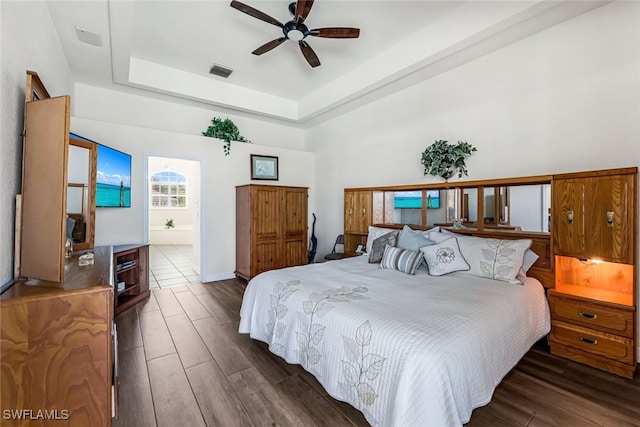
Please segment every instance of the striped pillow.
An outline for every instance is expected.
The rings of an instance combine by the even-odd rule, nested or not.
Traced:
[[[380,268],[385,269],[390,269],[400,271],[414,276],[416,270],[422,259],[422,252],[398,248],[387,245],[385,248],[382,260],[380,264]]]

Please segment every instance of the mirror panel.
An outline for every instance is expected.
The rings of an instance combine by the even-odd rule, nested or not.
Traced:
[[[496,197],[495,196],[496,192],[494,187],[484,187],[484,224],[496,224],[496,218],[495,213],[497,210],[495,206]]]
[[[67,193],[67,214],[76,214],[83,215],[83,210],[85,195],[85,188],[87,188],[87,184],[68,184]]]
[[[426,220],[426,226],[433,227],[439,225],[451,225],[452,218],[458,218],[457,207],[458,206],[457,197],[458,193],[456,189],[431,189],[425,190],[427,201]]]
[[[460,222],[466,226],[473,226],[477,225],[478,217],[478,188],[463,188],[461,194],[462,194],[461,207],[462,208],[460,218],[459,217]]]
[[[380,205],[380,216],[376,216],[374,223],[413,225],[426,227],[443,226],[451,227],[460,224],[466,228],[477,229],[481,220],[483,229],[493,229],[549,233],[551,194],[551,183],[499,185],[484,186],[482,181],[477,184],[463,187],[440,189],[414,187],[394,189],[390,187],[384,190],[373,192],[379,195],[377,205]]]
[[[96,171],[97,145],[92,143],[69,137],[69,156],[67,172],[67,214],[66,235],[73,240],[74,250],[84,250],[93,248],[94,238]]]
[[[398,224],[409,224],[422,225],[422,209],[424,201],[422,190],[418,190],[414,191],[403,191],[387,192],[393,194],[393,217],[390,222]]]
[[[505,218],[511,226],[517,226],[521,231],[544,232],[549,232],[549,218],[551,203],[551,184],[539,184],[537,185],[523,185],[506,187],[506,206],[502,208],[508,216]]]
[[[490,187],[484,188],[484,228],[508,228],[518,231],[541,232],[549,232],[549,224],[550,202],[551,197],[550,184],[535,184],[531,185],[521,185]]]
[[[500,187],[488,187],[484,188],[484,222],[486,226],[509,226],[509,211],[510,207],[509,200],[509,192],[511,187],[502,186]]]

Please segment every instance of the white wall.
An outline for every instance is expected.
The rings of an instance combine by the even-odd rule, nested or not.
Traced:
[[[235,268],[235,186],[250,183],[250,154],[274,155],[279,157],[280,179],[272,184],[310,187],[309,212],[314,212],[315,155],[311,153],[254,144],[233,143],[230,156],[223,156],[222,141],[205,137],[72,117],[71,126],[73,132],[132,155],[132,198],[131,209],[97,209],[95,245],[119,244],[141,242],[144,237],[144,188],[147,182],[144,172],[145,154],[167,157],[179,157],[187,159],[201,160],[202,188],[202,203],[205,214],[202,219],[202,280],[207,281],[231,277]]]
[[[1,1],[0,6],[0,38],[1,64],[0,81],[0,125],[0,215],[1,219],[0,232],[0,285],[13,280],[15,197],[21,190],[22,142],[21,134],[23,126],[26,70],[36,71],[52,96],[72,94],[73,87],[68,66],[45,2],[13,2]]]

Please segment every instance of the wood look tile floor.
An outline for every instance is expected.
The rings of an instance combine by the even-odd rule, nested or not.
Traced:
[[[369,426],[361,413],[349,405],[330,398],[315,378],[296,365],[290,365],[270,352],[265,344],[237,333],[240,306],[246,282],[234,279],[204,284],[200,283],[154,290],[150,298],[118,316],[120,383],[119,416],[112,425],[137,427],[148,426]],[[640,426],[640,379],[628,380],[551,355],[541,346],[535,346],[505,378],[495,391],[491,403],[474,411],[468,426]]]

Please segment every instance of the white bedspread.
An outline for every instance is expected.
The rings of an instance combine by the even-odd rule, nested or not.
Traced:
[[[460,425],[470,420],[472,409],[489,403],[495,388],[535,342],[550,330],[550,316],[542,285],[536,279],[526,278],[524,286],[453,273],[442,277],[433,277],[419,270],[415,277],[392,270],[379,269],[377,264],[368,264],[365,256],[267,272],[252,279],[247,286],[242,305],[239,332],[268,343],[270,350],[290,363],[300,364],[315,376],[330,395],[359,409],[373,426],[439,426]]]

